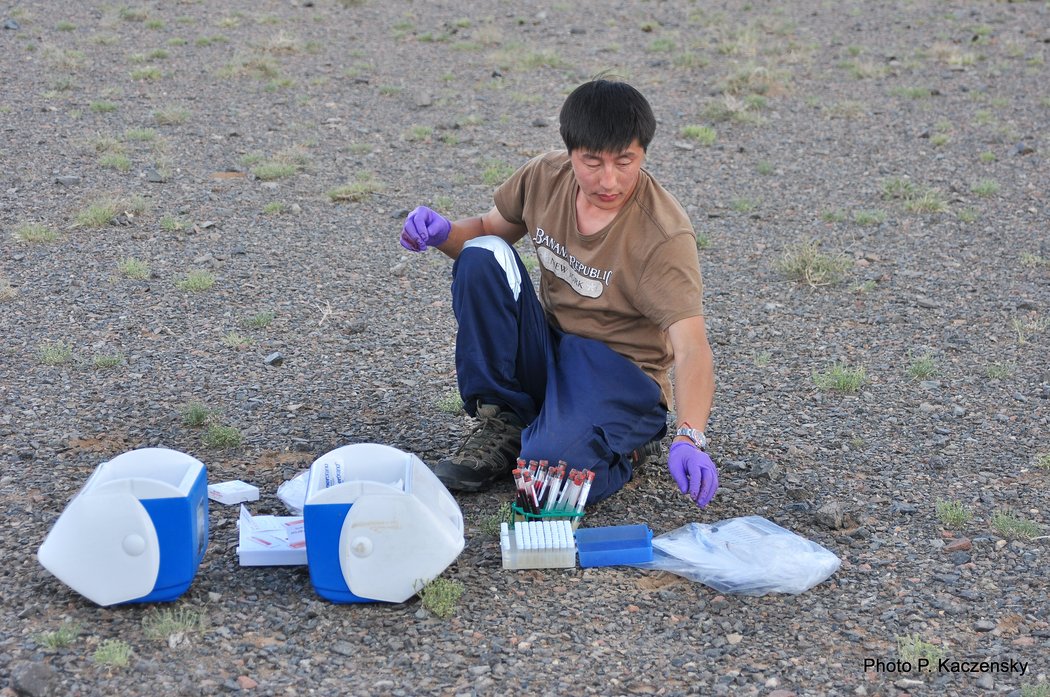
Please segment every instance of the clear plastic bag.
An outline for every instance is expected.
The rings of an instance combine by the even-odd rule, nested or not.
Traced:
[[[759,516],[749,516],[725,520],[713,524],[691,523],[653,539],[654,561],[630,565],[640,568],[667,571],[707,585],[723,593],[759,596],[775,592],[797,594],[805,591],[827,579],[839,568],[841,561],[834,553],[819,545]]]
[[[297,516],[303,514],[303,509],[305,502],[310,471],[311,470],[307,469],[302,471],[291,479],[278,486],[277,493],[278,498],[283,502],[290,513]]]

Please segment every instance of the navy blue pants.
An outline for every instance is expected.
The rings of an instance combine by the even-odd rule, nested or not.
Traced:
[[[527,425],[522,434],[521,457],[527,460],[565,461],[572,467],[596,472],[588,502],[595,503],[618,491],[633,476],[629,452],[666,433],[667,410],[662,403],[658,384],[633,363],[599,341],[561,332],[549,325],[525,267],[513,248],[497,237],[483,237],[469,242],[453,265],[452,300],[457,322],[456,365],[459,388],[467,412],[474,416],[478,402],[497,404],[516,413]]]

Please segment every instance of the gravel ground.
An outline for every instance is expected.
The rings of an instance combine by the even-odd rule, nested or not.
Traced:
[[[1046,578],[1050,460],[1050,170],[1049,5],[1044,2],[575,2],[185,1],[121,6],[39,0],[1,6],[0,203],[0,497],[5,515],[0,593],[0,695],[423,694],[1048,695],[1050,599]],[[160,445],[189,452],[207,463],[210,480],[246,479],[264,490],[253,512],[283,513],[275,488],[327,450],[351,442],[384,442],[432,460],[456,445],[471,423],[445,407],[455,390],[448,260],[436,253],[407,256],[396,242],[404,212],[424,202],[456,217],[487,209],[495,182],[530,156],[558,146],[556,111],[569,88],[605,69],[628,78],[650,98],[660,122],[648,166],[691,212],[702,246],[707,318],[720,383],[709,433],[724,483],[714,503],[702,513],[672,490],[661,462],[650,465],[620,494],[589,511],[585,525],[644,523],[660,534],[688,523],[760,514],[828,547],[844,562],[833,579],[799,596],[727,597],[678,577],[626,568],[503,572],[496,539],[480,530],[511,489],[459,498],[468,523],[466,549],[445,575],[466,589],[452,618],[440,620],[418,604],[335,606],[317,598],[303,569],[237,567],[235,507],[211,506],[211,544],[193,585],[175,607],[200,614],[206,627],[155,639],[143,623],[157,607],[94,607],[40,568],[34,552],[64,506],[99,462],[131,448]],[[959,661],[1018,661],[1009,672],[890,671],[917,654]],[[211,424],[238,429],[240,446],[211,448],[181,414],[194,401],[212,411]],[[794,251],[803,261],[844,260],[840,279],[826,284],[792,281],[784,265]],[[866,371],[860,389],[828,389],[817,382],[833,366]],[[132,648],[126,667],[101,660],[112,639]],[[184,289],[191,272],[212,274],[209,290]],[[93,228],[88,207],[108,199],[116,204]],[[949,522],[938,502],[971,514]],[[1007,529],[1008,516],[1031,523],[1031,529]],[[80,631],[67,642],[53,634],[72,625]]]

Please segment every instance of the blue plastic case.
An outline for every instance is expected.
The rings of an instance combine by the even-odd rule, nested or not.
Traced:
[[[653,561],[652,532],[645,524],[585,528],[578,528],[575,533],[579,557],[580,567],[600,567]]]

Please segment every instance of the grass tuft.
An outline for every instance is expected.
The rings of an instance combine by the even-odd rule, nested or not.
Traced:
[[[1000,192],[1000,185],[995,180],[987,179],[982,179],[971,186],[971,190],[975,195],[983,197],[991,197]]]
[[[47,244],[52,243],[58,240],[60,236],[57,231],[42,224],[36,223],[25,223],[15,229],[14,236],[18,241],[29,244]]]
[[[105,198],[94,202],[76,215],[75,220],[77,226],[91,228],[99,228],[107,226],[119,215],[123,213],[130,218],[143,213],[148,209],[148,204],[140,197],[136,196],[131,199],[123,199]]]
[[[437,407],[441,412],[454,415],[460,415],[463,411],[463,401],[458,391],[451,391],[437,400]]]
[[[199,632],[205,629],[207,624],[204,614],[199,610],[183,606],[173,607],[153,608],[144,615],[141,621],[144,634],[148,639],[166,642],[170,642],[177,635],[182,635]]]
[[[866,381],[866,370],[862,367],[853,368],[842,364],[836,363],[826,370],[812,373],[812,378],[817,387],[821,389],[846,393],[856,393]]]
[[[877,210],[859,210],[854,213],[853,220],[858,225],[865,226],[878,225],[886,221],[887,215],[885,211]]]
[[[251,346],[252,342],[250,338],[233,331],[232,331],[223,336],[222,343],[226,346],[238,350],[242,350]]]
[[[485,163],[482,173],[482,179],[483,183],[489,186],[497,186],[501,184],[513,174],[516,168],[500,160],[488,160]]]
[[[92,364],[95,369],[103,370],[117,367],[123,363],[125,359],[122,353],[119,352],[114,354],[99,354],[94,356],[92,360]]]
[[[717,135],[716,130],[708,126],[698,125],[693,124],[684,126],[681,130],[681,135],[686,138],[693,140],[705,146],[713,145],[717,139]]]
[[[187,426],[197,428],[203,426],[208,420],[213,412],[202,403],[197,401],[192,401],[183,407],[181,414],[183,424]]]
[[[48,649],[53,650],[65,648],[71,645],[80,633],[81,627],[79,623],[66,620],[58,629],[41,633],[35,636],[37,643]]]
[[[202,437],[202,441],[205,447],[216,449],[235,448],[241,445],[243,441],[243,436],[236,427],[211,424],[207,428]]]
[[[463,585],[457,581],[438,577],[424,584],[421,583],[417,593],[421,600],[422,606],[428,611],[439,618],[446,619],[452,616],[464,591]]]
[[[130,645],[125,641],[118,639],[107,639],[100,644],[93,654],[93,660],[98,664],[121,668],[127,666],[132,652]]]
[[[118,269],[125,277],[136,280],[144,280],[149,278],[151,272],[147,262],[134,258],[127,257],[118,262]]]
[[[918,667],[920,659],[924,660],[925,670],[932,672],[940,659],[944,656],[944,651],[941,647],[923,640],[919,634],[897,637],[897,648],[899,659]]]
[[[354,182],[336,187],[328,191],[327,195],[332,202],[361,202],[373,194],[382,190],[383,186],[370,172],[361,172],[356,175]]]
[[[52,366],[65,364],[71,361],[73,354],[71,345],[64,342],[44,342],[38,347],[37,358],[39,363]]]
[[[852,266],[852,261],[846,256],[839,252],[828,254],[821,252],[819,243],[813,240],[802,242],[786,251],[777,263],[777,268],[790,279],[814,287],[833,284],[842,280],[845,274]]]
[[[216,280],[213,274],[204,270],[192,270],[176,282],[176,286],[181,290],[189,292],[203,292],[213,287]]]
[[[947,528],[957,529],[962,527],[972,519],[972,514],[969,508],[962,503],[955,501],[937,500],[935,505],[938,517],[942,524]]]
[[[482,519],[479,524],[479,529],[481,533],[487,536],[495,536],[499,535],[501,527],[501,523],[509,521],[511,516],[511,503],[508,501],[503,501],[500,505],[496,512]]]
[[[913,356],[907,368],[907,373],[912,379],[923,380],[936,375],[938,371],[935,359],[931,352],[926,352],[919,356]]]
[[[1029,540],[1040,535],[1042,528],[1039,524],[1020,517],[1010,510],[996,512],[993,516],[991,523],[993,528],[998,534],[1007,539]]]
[[[244,326],[254,329],[261,329],[269,326],[275,317],[275,313],[271,311],[261,311],[243,320]]]

